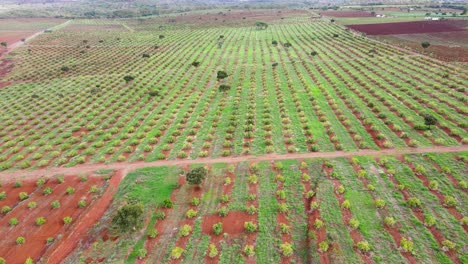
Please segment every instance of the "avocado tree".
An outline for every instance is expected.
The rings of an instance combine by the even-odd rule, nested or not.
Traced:
[[[205,178],[207,174],[207,170],[203,167],[199,167],[199,168],[192,169],[191,171],[186,174],[186,179],[189,184],[194,185],[200,185]]]
[[[112,220],[112,224],[113,228],[121,233],[126,233],[134,231],[143,226],[144,219],[143,218],[144,208],[143,204],[139,203],[129,203],[124,205],[117,211]]]
[[[430,45],[431,44],[427,41],[425,41],[421,43],[421,46],[425,49],[427,49]]]
[[[429,114],[425,114],[423,115],[424,119],[425,125],[427,125],[429,129],[431,129],[431,125],[433,125],[437,124],[437,119],[433,116]]]

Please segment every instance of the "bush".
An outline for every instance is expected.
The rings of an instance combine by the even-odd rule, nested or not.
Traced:
[[[37,207],[37,203],[33,201],[32,201],[28,203],[27,206],[29,209],[33,209]]]
[[[314,226],[316,230],[317,228],[317,230],[322,228],[324,225],[323,221],[319,219],[316,219],[314,222]]]
[[[59,201],[57,200],[56,200],[51,203],[51,207],[54,209],[60,208],[60,206],[61,206]]]
[[[283,223],[280,223],[280,227],[281,233],[286,234],[288,234],[289,233],[291,228],[289,228],[291,227]]]
[[[224,71],[218,71],[217,74],[217,78],[218,80],[225,79],[227,76],[228,78],[228,74]]]
[[[282,255],[287,257],[292,255],[294,250],[293,251],[293,247],[290,243],[286,242],[287,243],[282,243],[280,246]]]
[[[196,206],[198,206],[200,203],[200,199],[196,197],[194,197],[193,199],[192,197],[191,204],[191,205]]]
[[[421,207],[422,203],[421,202],[418,198],[414,197],[410,197],[409,199],[408,197],[407,204],[408,206],[413,208],[420,207]]]
[[[452,196],[445,196],[444,202],[444,206],[449,207],[455,207],[457,206],[457,202],[455,198]]]
[[[1,191],[3,192],[0,192],[0,201],[6,199],[7,195],[5,191]]]
[[[46,219],[43,217],[40,217],[36,218],[35,222],[37,226],[40,226],[46,223]]]
[[[179,231],[179,235],[182,236],[188,236],[192,230],[192,227],[189,225],[184,225]]]
[[[444,251],[448,251],[452,250],[456,248],[456,243],[453,242],[449,240],[446,240],[442,241],[442,250]]]
[[[214,224],[212,228],[213,229],[213,233],[216,235],[220,235],[223,231],[223,224],[221,222],[217,222],[219,223]]]
[[[141,248],[139,249],[138,249],[137,253],[138,259],[142,259],[146,257],[147,253],[147,250],[145,248]]]
[[[127,83],[135,79],[133,76],[127,75],[126,77],[125,75],[123,79],[127,82]]]
[[[69,187],[66,189],[66,193],[69,195],[73,194],[75,192],[75,188],[71,187]]]
[[[219,253],[217,248],[215,244],[211,243],[210,245],[209,243],[208,252],[208,256],[211,258],[215,258]]]
[[[191,218],[195,217],[197,215],[197,211],[193,210],[194,209],[189,209],[186,213],[186,217],[190,219]]]
[[[207,170],[203,167],[199,167],[199,168],[192,169],[191,171],[187,173],[186,178],[187,182],[192,185],[198,185],[202,183],[202,182],[205,178],[207,174]]]
[[[393,217],[385,217],[384,222],[385,225],[389,227],[395,226],[393,225],[397,222],[396,221]]]
[[[375,201],[374,199],[374,204],[377,208],[381,209],[385,207],[386,204],[384,200],[380,199],[376,199]]]
[[[371,250],[370,245],[367,241],[361,241],[357,243],[357,247],[360,251],[366,253],[364,252],[369,252]]]
[[[3,214],[6,214],[12,210],[13,209],[9,206],[3,206],[1,210],[2,215]]]
[[[427,215],[425,216],[424,225],[430,227],[435,225],[437,221],[435,217],[431,215]]]
[[[20,236],[21,237],[17,237],[16,240],[16,244],[19,245],[23,245],[26,241],[26,239],[25,238]]]
[[[342,208],[345,209],[350,209],[351,205],[349,201],[349,200],[346,199],[346,201],[345,199],[341,205]]]
[[[360,223],[357,219],[353,218],[352,217],[349,221],[349,223],[348,223],[351,228],[355,229],[359,228]]]
[[[29,196],[27,192],[20,192],[19,194],[19,198],[21,201],[25,200],[29,198]]]
[[[14,185],[14,188],[19,188],[23,186],[22,182],[18,181],[16,181]]]
[[[63,218],[63,221],[65,225],[67,225],[71,223],[72,221],[72,217],[68,216],[67,216]]]
[[[244,228],[247,233],[253,233],[257,231],[257,225],[254,223],[249,221],[244,223]]]
[[[19,223],[18,219],[16,218],[11,218],[9,221],[9,225],[14,226],[18,225]]]
[[[243,250],[244,254],[249,257],[251,257],[255,255],[255,247],[252,245],[246,245]]]
[[[329,246],[328,242],[324,241],[323,241],[319,243],[319,251],[322,252],[327,252],[329,248]]]
[[[86,207],[87,203],[86,200],[82,199],[84,200],[80,200],[77,204],[77,205],[79,208],[83,208]]]
[[[176,247],[172,249],[171,254],[171,258],[173,259],[177,259],[181,258],[182,254],[183,256],[184,250],[184,249],[180,247]]]
[[[413,243],[410,239],[403,237],[400,241],[400,245],[401,249],[405,252],[408,252],[413,253]]]
[[[122,233],[125,233],[137,230],[139,228],[143,225],[144,220],[143,218],[144,208],[143,204],[139,203],[130,203],[124,205],[120,208],[117,211],[112,218],[112,228]]]
[[[44,182],[46,182],[44,178],[41,178],[36,181],[36,186],[41,187],[46,183]]]
[[[225,84],[221,84],[218,89],[220,92],[224,92],[230,90],[231,88],[230,86]]]
[[[218,210],[218,212],[219,216],[223,217],[228,216],[226,215],[230,212],[229,211],[228,207],[224,206],[222,208],[221,206]]]
[[[173,202],[169,199],[165,199],[164,201],[163,199],[162,206],[162,207],[167,208],[172,208],[173,206]]]
[[[43,190],[43,194],[46,196],[52,193],[52,191],[53,191],[51,187],[47,187]]]
[[[246,206],[246,210],[245,208],[246,212],[250,215],[253,215],[257,213],[258,209],[254,206],[256,205],[249,205],[251,206]]]

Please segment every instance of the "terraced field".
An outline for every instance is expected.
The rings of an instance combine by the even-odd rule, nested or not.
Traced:
[[[437,145],[455,146],[467,143],[466,71],[429,58],[389,47],[366,39],[331,23],[299,16],[270,22],[268,29],[260,30],[241,21],[238,25],[226,27],[203,24],[168,23],[167,18],[141,21],[76,20],[59,30],[39,36],[29,44],[16,50],[11,56],[14,66],[2,79],[8,84],[0,90],[1,121],[0,144],[0,169],[5,170],[59,166],[71,166],[81,163],[106,163],[141,160],[146,161],[275,153],[394,148]],[[432,114],[439,122],[427,131],[421,114]],[[225,71],[229,76],[224,79],[216,79],[217,71]],[[223,83],[231,88],[226,91],[218,90]],[[125,81],[125,75],[134,79]]]

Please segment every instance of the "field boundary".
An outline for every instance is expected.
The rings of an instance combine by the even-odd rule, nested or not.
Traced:
[[[361,156],[373,156],[396,155],[412,154],[435,153],[444,153],[468,151],[468,146],[464,146],[436,147],[400,148],[393,149],[373,150],[362,150],[346,152],[342,151],[326,152],[295,153],[289,154],[270,154],[257,156],[251,155],[247,155],[234,157],[204,158],[176,160],[166,160],[150,162],[142,162],[102,164],[85,164],[72,167],[59,167],[34,170],[18,170],[11,172],[4,172],[0,173],[0,178],[5,182],[24,178],[33,179],[41,177],[50,177],[59,174],[79,174],[95,172],[100,169],[107,169],[133,171],[140,168],[149,167],[200,164],[229,163],[236,163],[248,161],[251,162],[270,161],[294,159],[329,158]]]

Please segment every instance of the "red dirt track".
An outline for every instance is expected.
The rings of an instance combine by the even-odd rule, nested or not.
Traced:
[[[322,12],[319,12],[321,15],[333,17],[341,17],[345,18],[360,17],[371,17],[375,16],[371,14],[371,13],[363,11],[326,11]]]
[[[445,32],[464,31],[464,23],[466,22],[460,21],[449,20],[447,21],[425,21],[405,22],[389,23],[373,24],[351,25],[347,26],[347,27],[357,31],[363,32],[370,35],[388,35],[403,34],[424,33],[441,32]]]

